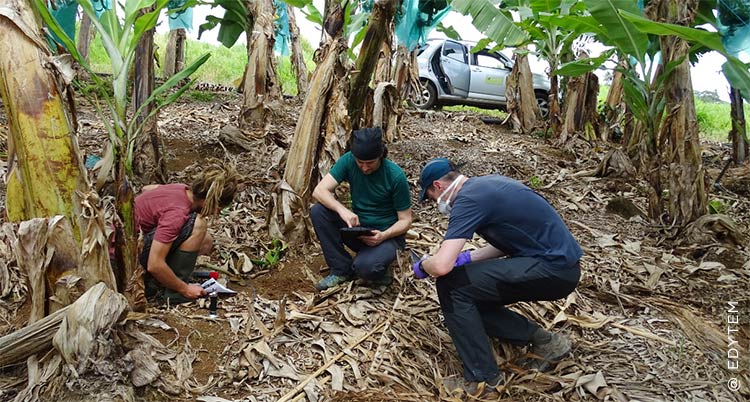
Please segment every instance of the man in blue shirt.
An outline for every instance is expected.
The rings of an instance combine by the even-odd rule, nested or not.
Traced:
[[[387,150],[383,144],[381,128],[366,128],[352,132],[351,150],[340,158],[315,188],[312,195],[318,203],[312,206],[310,216],[331,274],[316,283],[317,290],[324,290],[359,276],[371,285],[389,285],[392,279],[388,266],[396,259],[397,252],[405,246],[405,234],[412,222],[410,191],[406,175],[399,166],[387,158]],[[337,186],[344,181],[350,184],[351,210],[337,199],[334,192]],[[358,226],[372,228],[372,235],[344,239],[339,229]],[[346,249],[345,245],[357,253],[354,259]]]
[[[565,297],[575,289],[580,277],[579,260],[583,252],[555,209],[542,197],[521,183],[501,175],[492,175],[469,178],[459,174],[447,158],[437,158],[428,162],[422,170],[419,181],[421,188],[420,202],[428,198],[437,202],[438,209],[450,218],[443,242],[435,255],[415,263],[413,269],[418,278],[437,277],[436,286],[446,325],[464,366],[464,377],[469,383],[468,390],[472,392],[483,382],[492,387],[502,384],[503,380],[494,357],[489,337],[495,337],[515,345],[531,345],[532,358],[524,363],[527,368],[541,370],[570,352],[571,344],[567,337],[547,331],[525,317],[507,308],[509,304],[522,301],[556,300]],[[476,233],[490,244],[475,251],[462,251],[465,244]]]

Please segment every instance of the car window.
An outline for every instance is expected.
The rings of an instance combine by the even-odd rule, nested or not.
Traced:
[[[476,65],[480,67],[486,67],[490,68],[503,69],[505,66],[505,62],[495,55],[487,53],[478,53],[474,56],[476,56]]]
[[[443,56],[447,57],[460,62],[466,63],[465,54],[464,50],[463,45],[455,42],[449,41],[445,41],[443,47]]]

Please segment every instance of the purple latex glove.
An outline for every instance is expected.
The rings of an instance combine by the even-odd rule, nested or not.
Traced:
[[[424,279],[428,277],[429,275],[423,270],[422,266],[422,262],[428,258],[427,255],[423,255],[418,261],[413,264],[413,271],[417,279]]]
[[[454,267],[457,267],[468,264],[472,262],[471,258],[470,251],[467,250],[462,252],[458,255],[454,265]]]

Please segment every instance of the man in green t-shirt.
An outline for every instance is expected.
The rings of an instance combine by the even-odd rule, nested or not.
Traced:
[[[316,283],[317,290],[324,290],[352,279],[357,276],[372,285],[389,285],[393,279],[388,267],[396,258],[397,252],[405,246],[405,234],[412,222],[412,216],[409,186],[404,172],[399,166],[387,158],[387,150],[383,144],[381,128],[367,128],[353,131],[351,150],[340,158],[313,191],[313,197],[317,202],[310,210],[311,219],[331,274]],[[337,186],[344,181],[350,183],[351,210],[335,198],[334,192]],[[343,239],[340,229],[358,226],[372,228],[372,235]],[[345,249],[345,245],[357,253],[354,257]]]

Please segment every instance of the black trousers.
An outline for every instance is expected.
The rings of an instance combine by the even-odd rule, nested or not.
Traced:
[[[464,366],[464,378],[470,381],[482,381],[494,378],[498,373],[498,367],[494,357],[489,337],[495,337],[512,344],[521,345],[528,344],[532,335],[540,326],[525,317],[507,308],[509,304],[522,301],[550,301],[565,297],[574,290],[580,278],[579,264],[563,269],[548,266],[541,259],[520,257],[480,261],[455,268],[448,274],[438,278],[436,283],[440,304],[448,330]]]
[[[396,259],[398,251],[405,247],[405,239],[404,235],[386,240],[375,247],[371,247],[356,239],[344,241],[340,233],[339,229],[347,226],[337,213],[317,203],[312,206],[310,214],[314,229],[319,240],[326,261],[332,274],[350,276],[354,275],[367,280],[373,280],[383,277],[387,271],[388,266]],[[354,257],[345,249],[345,245],[357,253]]]

